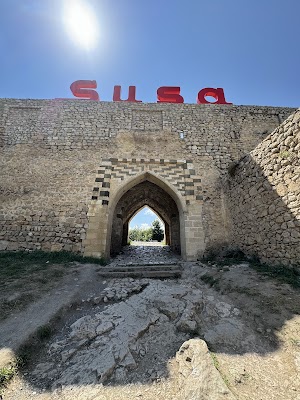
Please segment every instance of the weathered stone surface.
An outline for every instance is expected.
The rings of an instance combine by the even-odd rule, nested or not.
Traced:
[[[71,330],[70,337],[73,338],[79,339],[86,338],[94,338],[96,335],[96,328],[97,324],[98,324],[96,320],[93,320],[91,316],[84,316],[71,325]]]
[[[232,242],[249,255],[256,255],[264,262],[275,264],[294,265],[299,264],[300,258],[300,184],[300,164],[299,137],[300,127],[295,121],[300,117],[300,109],[292,115],[270,135],[257,146],[248,156],[241,160],[233,175],[230,179],[227,191],[229,208],[232,220]]]
[[[220,374],[217,370],[214,365],[206,344],[202,339],[190,339],[183,344],[176,355],[176,360],[178,364],[179,398],[183,400],[193,399],[202,400],[234,400],[235,398],[224,383]]]
[[[167,295],[163,296],[160,296],[158,299],[154,300],[154,305],[158,310],[164,314],[169,318],[172,320],[176,319],[180,315],[181,315],[185,307],[185,303],[184,302],[174,298]]]
[[[177,329],[180,331],[189,333],[193,333],[197,331],[197,325],[196,321],[187,319],[185,318],[181,318],[176,325]]]
[[[103,311],[92,316],[84,316],[71,325],[70,338],[73,347],[61,352],[61,347],[57,345],[57,350],[61,355],[62,361],[69,361],[68,367],[63,369],[58,384],[64,384],[74,382],[85,384],[97,382],[103,382],[109,377],[119,365],[129,370],[134,369],[136,364],[133,354],[142,355],[143,349],[139,349],[138,342],[152,326],[167,323],[170,318],[166,318],[165,311],[169,312],[172,318],[180,318],[185,306],[185,302],[174,297],[179,295],[177,288],[172,293],[173,287],[158,281],[153,281],[138,294],[133,295],[125,301],[107,306]],[[162,310],[161,311],[156,307],[157,300]],[[51,350],[54,354],[56,349],[51,346]],[[130,289],[132,282],[127,281]],[[175,308],[171,307],[172,303],[176,304]]]

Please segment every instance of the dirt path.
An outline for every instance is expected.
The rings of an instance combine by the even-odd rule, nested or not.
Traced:
[[[1,334],[0,339],[0,367],[4,365],[11,359],[15,357],[15,353],[19,346],[28,340],[36,331],[40,327],[44,326],[62,311],[64,308],[77,301],[81,301],[82,293],[85,292],[90,293],[93,288],[93,282],[95,282],[96,270],[99,266],[90,264],[81,265],[77,263],[72,268],[72,273],[67,275],[63,280],[58,283],[57,287],[53,289],[37,301],[31,304],[28,308],[21,312],[13,314],[11,317],[0,322],[0,330]]]
[[[59,290],[64,302],[76,300],[77,306],[65,310],[61,320],[56,327],[56,332],[34,355],[31,362],[4,392],[4,400],[28,400],[34,398],[38,400],[105,399],[166,399],[181,400],[185,399],[296,400],[300,400],[300,292],[290,286],[260,275],[245,263],[224,267],[216,264],[184,263],[184,274],[180,280],[118,279],[103,282],[97,275],[97,267],[89,267],[77,277],[76,290],[71,293],[74,282],[65,283]],[[151,250],[136,249],[140,261],[143,250],[155,262],[155,253],[151,254]],[[156,253],[157,259],[166,257],[167,248]],[[134,250],[130,249],[130,262],[135,260]],[[113,262],[124,262],[125,254]]]

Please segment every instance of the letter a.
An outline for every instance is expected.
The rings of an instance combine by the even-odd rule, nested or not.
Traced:
[[[224,92],[225,91],[221,88],[205,88],[201,90],[200,90],[197,97],[197,103],[200,104],[227,104],[229,105],[233,103],[230,103],[226,102]],[[205,96],[210,96],[215,98],[217,100],[214,102],[210,102],[206,100]]]

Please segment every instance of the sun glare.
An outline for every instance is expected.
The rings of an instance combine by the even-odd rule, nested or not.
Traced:
[[[65,27],[68,33],[74,42],[80,46],[90,50],[96,46],[98,39],[99,32],[98,27],[98,23],[97,19],[90,6],[86,0],[65,0],[63,14],[63,19]]]

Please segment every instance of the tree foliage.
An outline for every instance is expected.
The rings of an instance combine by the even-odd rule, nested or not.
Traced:
[[[133,227],[135,228],[129,230],[129,240],[132,241],[143,241],[147,242],[152,240],[157,241],[162,241],[164,237],[164,232],[158,219],[157,219],[152,223],[152,227],[147,228],[143,228]]]
[[[158,219],[157,219],[152,222],[152,240],[159,241],[159,242],[163,240],[164,236],[164,233],[160,223]]]
[[[152,240],[152,229],[151,227],[146,229],[145,228],[141,228],[135,227],[136,228],[130,229],[129,234],[129,240],[132,241],[148,241]]]

